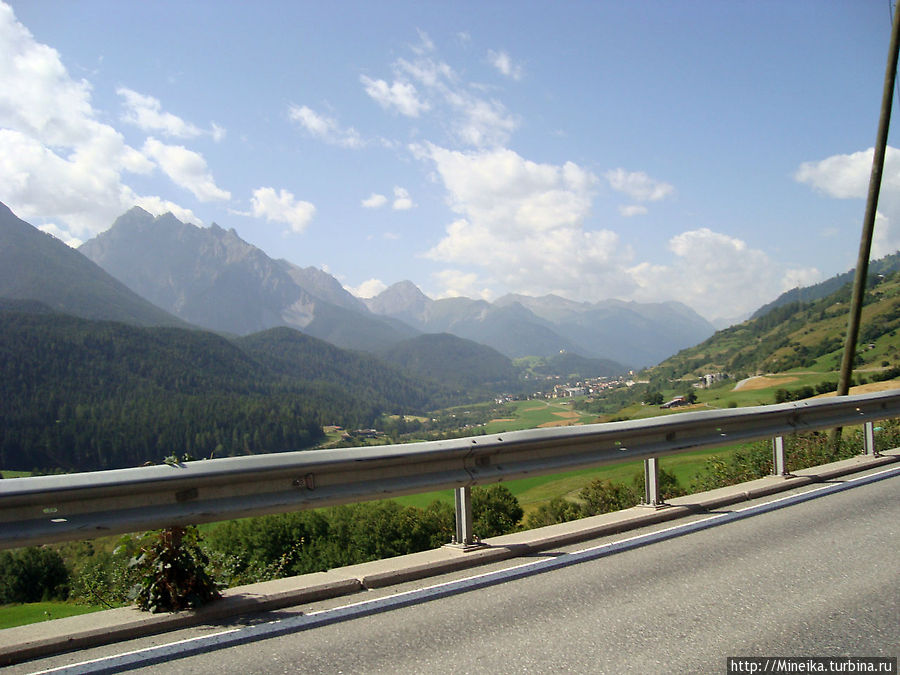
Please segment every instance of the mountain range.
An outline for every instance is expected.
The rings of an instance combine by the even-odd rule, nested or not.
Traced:
[[[37,301],[51,309],[90,319],[108,319],[146,326],[187,326],[185,322],[146,300],[82,255],[51,235],[42,232],[18,217],[5,205],[0,202],[0,299]]]
[[[537,298],[511,294],[492,303],[460,297],[432,300],[408,280],[395,284],[374,298],[363,300],[351,295],[334,277],[321,270],[271,258],[235,234],[214,224],[207,229],[180,222],[171,213],[156,217],[136,207],[117,219],[110,229],[82,245],[79,251],[142,297],[191,324],[240,336],[278,326],[289,326],[342,347],[377,352],[424,333],[448,333],[492,347],[508,357],[545,356],[571,351],[587,357],[610,359],[628,367],[650,365],[711,335],[712,325],[683,304],[674,302],[650,304],[628,303],[612,300],[596,303],[576,303],[554,295]]]
[[[372,315],[332,277],[319,270],[299,268],[284,260],[273,260],[259,249],[242,240],[234,230],[225,230],[217,225],[203,228],[181,222],[169,213],[157,218],[137,206],[117,219],[110,229],[82,245],[78,251],[147,300],[196,326],[235,335],[244,335],[280,326],[290,326],[343,348],[373,351],[416,335],[417,331],[400,323]]]

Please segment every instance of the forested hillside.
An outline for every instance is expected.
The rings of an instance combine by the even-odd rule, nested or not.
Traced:
[[[608,359],[595,359],[587,358],[571,353],[565,352],[548,357],[524,359],[518,361],[536,375],[545,377],[556,376],[563,378],[573,377],[575,379],[602,377],[609,377],[624,374],[629,370],[626,366]]]
[[[511,391],[519,389],[519,372],[509,358],[490,347],[446,333],[422,335],[402,342],[382,351],[379,355],[387,361],[405,369],[411,376],[434,380],[455,391],[473,394],[480,392],[483,398],[489,398],[491,394],[501,390]]]
[[[233,343],[212,333],[172,328],[141,328],[114,322],[92,321],[55,313],[37,304],[0,304],[0,419],[0,469],[85,470],[132,466],[186,453],[201,457],[304,449],[322,439],[322,425],[371,426],[383,412],[420,411],[451,400],[439,386],[413,381],[374,358],[347,353],[292,331],[252,337]]]
[[[234,340],[235,344],[259,363],[288,380],[298,380],[328,386],[339,385],[341,390],[381,411],[394,412],[432,409],[458,402],[465,397],[452,396],[448,387],[443,387],[435,381],[407,376],[400,370],[367,353],[344,350],[290,328],[283,327],[272,329]]]

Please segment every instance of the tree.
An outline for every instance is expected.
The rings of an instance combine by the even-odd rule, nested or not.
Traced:
[[[664,401],[662,393],[658,391],[652,391],[645,394],[644,402],[648,405],[662,405]]]
[[[0,604],[37,602],[48,600],[63,600],[67,598],[69,590],[69,573],[61,556],[54,550],[41,547],[30,547],[17,551],[0,553]]]
[[[504,485],[496,484],[486,488],[475,487],[472,492],[473,530],[476,535],[481,538],[487,538],[504,534],[515,531],[523,516],[523,511],[516,498]]]

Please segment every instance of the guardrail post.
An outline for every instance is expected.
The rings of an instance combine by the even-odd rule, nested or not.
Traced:
[[[644,459],[644,474],[645,482],[644,505],[652,507],[656,507],[664,505],[660,496],[659,485],[659,459],[655,457]]]
[[[468,486],[456,488],[455,493],[456,527],[455,537],[453,543],[459,546],[467,547],[475,544],[473,530],[473,524],[471,498],[471,488]]]
[[[773,455],[773,474],[777,476],[787,476],[784,440],[783,436],[777,436],[772,439]]]
[[[864,454],[868,456],[877,456],[878,454],[876,450],[874,434],[874,422],[868,421],[864,423],[863,437],[864,443]]]

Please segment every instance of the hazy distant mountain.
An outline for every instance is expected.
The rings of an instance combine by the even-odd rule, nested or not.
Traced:
[[[713,325],[684,304],[676,302],[650,303],[627,302],[613,299],[592,303],[578,303],[553,295],[534,297],[519,295],[506,295],[493,304],[501,306],[513,306],[517,304],[527,308],[537,316],[551,322],[561,334],[565,335],[582,348],[573,350],[582,355],[608,358],[631,365],[649,365],[657,363],[681,349],[696,344],[710,336],[714,331]]]
[[[365,300],[367,307],[374,313],[393,317],[403,321],[413,326],[423,325],[426,321],[427,308],[434,302],[424,294],[411,281],[405,280],[392,285],[376,296]]]
[[[713,333],[713,326],[685,305],[675,302],[646,304],[609,300],[597,303],[579,303],[553,295],[538,297],[507,295],[493,303],[465,298],[430,300],[410,282],[404,280],[365,302],[372,311],[398,318],[425,332],[447,332],[491,346],[511,358],[526,356],[550,356],[565,351],[593,358],[606,358],[632,367],[656,363],[681,349],[701,341]]]
[[[279,326],[290,326],[341,347],[375,352],[422,333],[448,333],[491,347],[510,358],[553,355],[564,351],[592,358],[610,359],[633,368],[653,364],[712,335],[713,326],[684,305],[675,302],[647,304],[610,300],[598,303],[578,303],[553,295],[537,298],[511,294],[493,303],[461,297],[431,300],[409,280],[395,284],[377,296],[363,302],[346,291],[334,277],[313,267],[302,268],[284,260],[273,260],[257,248],[242,240],[233,229],[226,231],[215,224],[205,229],[178,221],[171,213],[156,218],[137,207],[117,219],[111,229],[81,246],[80,251],[141,296],[193,324],[223,332],[243,335]]]
[[[316,297],[337,306],[354,311],[368,313],[365,303],[348,292],[336,278],[324,271],[314,267],[301,268],[286,260],[280,259],[275,261],[278,265],[282,267],[299,286]]]
[[[543,356],[558,353],[562,350],[578,351],[578,346],[555,331],[553,326],[521,306],[509,307],[496,306],[485,301],[459,297],[431,300],[408,280],[393,285],[377,296],[365,302],[372,311],[399,319],[426,333],[448,333],[489,346],[510,358],[534,355]]]
[[[80,251],[139,294],[191,323],[214,330],[243,335],[279,326],[290,326],[341,347],[368,350],[378,349],[416,334],[412,329],[369,313],[363,304],[338,287],[339,283],[324,272],[301,269],[285,261],[275,261],[259,249],[242,240],[233,229],[227,231],[216,225],[204,228],[180,222],[170,213],[156,217],[136,207],[117,219],[109,230],[82,245]]]
[[[86,318],[112,320],[147,326],[155,325],[184,326],[184,322],[155,306],[128,288],[87,258],[51,235],[42,232],[13,214],[8,207],[0,202],[0,297],[37,301],[54,310]]]

